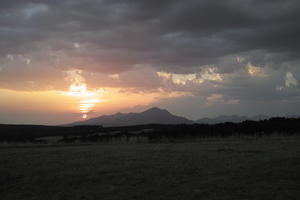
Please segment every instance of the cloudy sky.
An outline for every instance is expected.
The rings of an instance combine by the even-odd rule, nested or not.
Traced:
[[[0,123],[18,123],[59,124],[121,111],[125,112],[140,111],[153,106],[157,106],[168,109],[172,113],[194,119],[205,117],[212,117],[223,114],[253,115],[262,114],[273,116],[300,114],[300,28],[299,24],[300,14],[300,1],[296,0],[168,0],[156,1],[144,0],[0,0]]]

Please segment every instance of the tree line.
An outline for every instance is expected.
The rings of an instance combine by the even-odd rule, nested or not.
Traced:
[[[230,122],[211,125],[212,124],[190,124],[170,125],[152,124],[122,127],[83,126],[68,127],[54,126],[21,125],[0,125],[0,141],[13,142],[45,142],[44,138],[50,136],[61,136],[60,142],[73,142],[77,141],[82,142],[108,142],[119,141],[124,142],[141,141],[148,142],[171,141],[178,141],[187,139],[191,140],[199,138],[207,138],[211,137],[224,138],[232,136],[257,136],[268,136],[273,134],[286,135],[299,134],[300,130],[300,118],[288,118],[279,117],[266,120],[258,121],[246,121],[239,123],[232,123]]]

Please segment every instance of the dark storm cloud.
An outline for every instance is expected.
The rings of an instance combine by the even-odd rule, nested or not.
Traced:
[[[133,0],[81,1],[77,0],[31,1],[4,1],[0,2],[0,29],[1,43],[0,52],[3,56],[16,53],[37,52],[46,47],[54,51],[61,50],[66,51],[69,57],[75,56],[71,45],[64,45],[64,43],[73,42],[88,44],[93,46],[92,52],[86,51],[76,56],[80,56],[98,62],[99,66],[92,69],[104,72],[116,71],[123,71],[137,64],[149,64],[161,70],[177,72],[186,72],[191,71],[196,67],[206,64],[216,64],[219,57],[257,50],[263,50],[267,53],[282,53],[291,58],[298,58],[300,46],[299,36],[300,30],[297,21],[300,17],[299,11],[300,5],[299,1],[267,0],[262,1],[250,0],[243,1],[231,0],[226,1],[206,0],[198,1],[194,0],[186,1],[173,0],[165,1]],[[104,65],[111,69],[100,67]]]

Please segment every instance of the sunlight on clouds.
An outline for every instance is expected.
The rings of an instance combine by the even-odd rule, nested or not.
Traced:
[[[200,75],[201,79],[205,80],[214,81],[219,81],[217,82],[223,81],[223,79],[221,75],[222,74],[217,73],[216,70],[217,72],[216,68],[207,68],[201,72]]]
[[[290,72],[286,72],[284,80],[285,81],[285,85],[283,86],[277,86],[276,89],[278,91],[283,91],[284,89],[289,88],[293,86],[297,86],[298,85],[298,81],[295,79],[294,75]]]
[[[253,76],[262,77],[266,77],[266,74],[261,67],[255,66],[250,63],[248,63],[247,66],[247,71],[249,75]]]
[[[196,79],[196,74],[178,74],[162,72],[157,72],[157,75],[160,77],[171,80],[174,84],[181,85],[186,85],[187,83],[192,81]]]
[[[196,79],[196,74],[173,74],[173,82],[176,84],[186,85],[188,81],[189,82],[190,82]]]
[[[101,87],[101,89],[94,90],[96,89],[88,89],[86,84],[84,83],[74,83],[70,85],[69,90],[70,91],[64,92],[64,93],[69,96],[79,97],[83,98],[87,98],[94,97],[104,92],[104,91]]]
[[[287,72],[286,74],[285,81],[285,86],[287,87],[296,86],[298,85],[298,81],[296,80],[291,72]]]
[[[204,82],[205,81],[216,81],[218,82],[223,81],[221,74],[217,73],[215,68],[205,68],[205,69],[200,72],[201,73],[182,74],[178,74],[162,72],[157,72],[157,74],[158,76],[168,80],[171,80],[174,84],[181,85],[185,85],[189,83],[200,84]]]
[[[277,86],[276,89],[278,91],[282,91],[287,88],[289,88],[293,86],[297,86],[298,85],[298,81],[297,80],[291,72],[287,72],[285,75],[284,79],[285,83],[285,85],[283,86]]]
[[[172,79],[172,74],[171,73],[161,72],[156,72],[159,77],[162,77],[168,79]]]
[[[88,113],[93,112],[93,110],[97,104],[104,101],[101,97],[105,92],[103,88],[99,89],[88,89],[87,85],[84,78],[81,74],[83,70],[72,69],[74,70],[67,71],[67,79],[73,83],[69,86],[69,91],[63,92],[61,93],[64,95],[76,98],[78,101],[78,109],[81,114],[82,112],[82,118],[86,118],[88,117]]]

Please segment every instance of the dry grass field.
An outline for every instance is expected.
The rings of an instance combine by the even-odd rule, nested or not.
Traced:
[[[156,200],[163,199],[178,200],[187,199],[216,199],[240,200],[249,199],[276,200],[299,199],[300,195],[300,138],[291,136],[280,138],[275,137],[244,139],[205,140],[195,143],[174,143],[128,144],[50,145],[1,145],[0,150],[0,200],[7,200],[58,200],[68,199],[73,200],[93,199],[110,200],[141,199],[145,200],[150,199]]]

